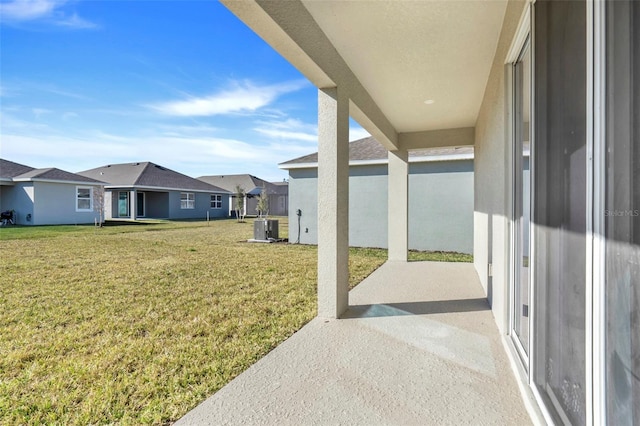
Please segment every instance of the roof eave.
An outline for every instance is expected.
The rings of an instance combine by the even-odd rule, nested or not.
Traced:
[[[211,193],[229,194],[232,192],[221,189],[214,189],[208,190],[200,189],[182,188],[160,187],[152,186],[132,185],[128,184],[116,185],[107,184],[104,189],[126,189],[137,190],[160,191],[175,191],[188,192]]]
[[[35,178],[14,178],[12,182],[40,182],[49,183],[66,184],[77,185],[100,186],[104,186],[107,185],[103,182],[95,181],[91,182],[83,181],[76,181],[68,180],[52,179],[33,177]]]
[[[464,154],[456,154],[433,156],[419,156],[409,157],[409,163],[440,162],[453,161],[474,160],[474,153],[466,153]],[[318,162],[308,162],[306,163],[294,163],[292,164],[282,163],[278,165],[279,168],[284,170],[299,169],[318,168]],[[352,160],[349,162],[349,166],[384,165],[388,164],[388,159],[376,159],[374,160]]]

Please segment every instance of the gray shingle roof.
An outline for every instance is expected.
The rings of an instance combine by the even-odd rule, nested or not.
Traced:
[[[247,193],[258,194],[263,186],[266,188],[268,194],[275,194],[288,193],[287,189],[283,190],[283,189],[271,183],[250,174],[238,174],[234,175],[219,175],[203,176],[196,178],[204,182],[221,187],[231,192],[235,192],[237,184],[247,192]]]
[[[355,141],[349,143],[349,161],[359,161],[386,160],[388,157],[388,150],[383,146],[373,137],[369,137]],[[473,154],[473,147],[467,146],[461,147],[429,148],[430,149],[414,150],[409,152],[409,157],[433,157],[458,154]],[[281,163],[280,166],[300,164],[312,164],[318,162],[318,153],[317,152],[300,157]]]
[[[137,187],[185,190],[212,192],[227,192],[226,190],[153,163],[151,162],[139,162],[135,163],[128,163],[108,165],[84,171],[78,173],[84,176],[101,180],[107,182],[109,186]]]
[[[36,179],[62,181],[75,182],[84,182],[94,184],[102,184],[103,182],[77,174],[68,172],[57,168],[43,168],[39,169],[2,159],[0,159],[0,178],[4,178],[16,180],[23,179]]]
[[[105,183],[100,181],[77,174],[72,173],[56,168],[46,168],[44,169],[35,169],[31,171],[15,177],[15,179],[39,179],[63,181],[83,182],[92,183]]]
[[[33,167],[31,167],[17,163],[3,159],[0,159],[0,178],[13,178],[22,174],[35,170]]]

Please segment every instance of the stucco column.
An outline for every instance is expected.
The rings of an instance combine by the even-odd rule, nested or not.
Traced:
[[[408,150],[398,150],[396,151],[389,151],[388,156],[388,261],[402,261],[406,262],[408,258]]]
[[[136,190],[132,190],[131,192],[130,190],[130,219],[134,220],[136,219],[137,207],[137,192]]]
[[[318,317],[337,318],[348,308],[348,258],[349,254],[348,239],[349,168],[348,163],[349,102],[343,91],[337,88],[318,90],[318,136],[319,140],[318,159]]]

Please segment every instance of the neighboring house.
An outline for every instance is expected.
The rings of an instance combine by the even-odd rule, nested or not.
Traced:
[[[222,0],[223,4],[318,87],[318,316],[328,318],[341,317],[349,307],[349,229],[356,224],[349,222],[349,118],[353,118],[388,150],[388,224],[388,256],[398,270],[406,260],[413,229],[410,225],[410,151],[460,145],[474,145],[474,198],[473,243],[474,265],[496,321],[504,346],[514,371],[494,374],[510,374],[518,382],[535,424],[640,424],[640,71],[640,0],[599,1],[576,0],[365,2]],[[456,292],[442,289],[441,300],[456,301]],[[339,342],[326,341],[326,349],[340,353]],[[413,329],[394,329],[410,340]],[[464,328],[466,312],[457,310]],[[340,389],[324,398],[340,398]],[[412,386],[416,383],[398,381],[398,386]],[[432,323],[438,317],[426,312]]]
[[[473,253],[473,147],[459,147],[426,149],[411,152],[409,158],[409,249]],[[387,151],[373,136],[349,143],[349,246],[387,248],[388,200]],[[318,239],[317,152],[279,164],[279,167],[289,171],[290,210],[289,214],[290,240],[306,244],[317,244]],[[300,220],[300,235],[297,225]],[[302,215],[297,216],[298,209]]]
[[[288,181],[284,180],[279,182],[271,182],[271,184],[275,186],[275,190],[277,195],[273,203],[275,208],[274,212],[277,212],[271,214],[282,216],[287,216],[289,212],[289,185]]]
[[[246,196],[243,202],[245,215],[257,215],[258,213],[256,209],[259,196],[263,188],[266,189],[269,202],[269,210],[267,214],[277,216],[286,216],[288,213],[288,186],[278,184],[274,184],[249,174],[237,174],[233,175],[221,175],[203,176],[196,178],[209,184],[217,186],[230,192],[229,211],[230,216],[235,215],[235,197],[236,187],[239,186],[245,191]]]
[[[93,223],[100,218],[99,211],[95,207],[94,202],[97,195],[102,189],[104,183],[96,179],[90,178],[55,168],[44,168],[38,169],[6,160],[0,158],[0,211],[15,210],[14,223],[22,225],[39,225],[80,224]]]
[[[78,173],[84,176],[105,181],[105,210],[107,219],[136,219],[143,218],[166,219],[197,219],[226,217],[228,209],[229,195],[228,191],[150,162],[129,163],[108,165]]]

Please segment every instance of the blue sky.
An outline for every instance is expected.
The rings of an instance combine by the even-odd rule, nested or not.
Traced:
[[[220,4],[214,1],[122,1],[0,0],[0,154],[2,158],[36,167],[56,167],[74,172],[114,163],[152,161],[191,176],[222,174],[250,173],[269,180],[282,180],[288,176],[276,164],[317,150],[317,90],[301,74]],[[351,141],[368,134],[352,123]]]

